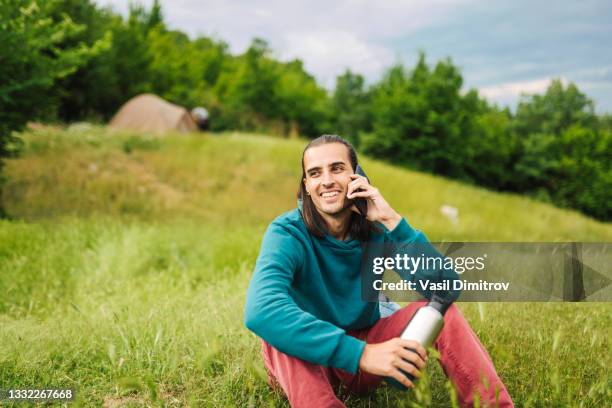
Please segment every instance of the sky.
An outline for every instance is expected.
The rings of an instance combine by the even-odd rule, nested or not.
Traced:
[[[244,52],[254,37],[266,39],[279,60],[301,59],[306,69],[327,89],[333,89],[336,77],[347,69],[363,75],[369,83],[377,82],[391,65],[400,62],[410,68],[415,65],[419,50],[425,51],[430,65],[447,56],[460,68],[464,81],[464,89],[477,88],[482,96],[495,103],[514,109],[522,93],[543,93],[553,77],[567,82],[572,81],[595,102],[596,111],[612,113],[612,1],[606,0],[547,0],[515,0],[511,1],[483,0],[307,0],[161,0],[165,19],[169,27],[183,31],[194,37],[204,35],[224,40],[235,55]],[[128,9],[128,0],[95,0],[102,5],[108,5],[125,15]],[[147,8],[154,0],[140,0]]]

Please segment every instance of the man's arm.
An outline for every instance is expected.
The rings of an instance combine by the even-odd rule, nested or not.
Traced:
[[[352,373],[356,373],[365,342],[348,335],[343,330],[328,322],[323,321],[301,309],[289,294],[295,271],[300,267],[303,250],[297,240],[283,226],[272,223],[266,232],[252,278],[247,293],[244,318],[246,327],[280,351],[316,364],[340,368]]]
[[[424,233],[411,227],[404,217],[400,222],[393,230],[386,233],[385,240],[387,248],[387,252],[386,256],[393,257],[399,254],[401,256],[407,256],[414,259],[420,259],[420,263],[416,270],[394,269],[404,280],[411,281],[417,283],[416,287],[419,293],[427,299],[431,299],[433,292],[429,289],[423,289],[420,283],[429,282],[433,283],[448,282],[448,286],[449,290],[440,290],[436,292],[437,296],[449,303],[454,302],[459,296],[459,291],[453,290],[453,281],[460,279],[459,275],[452,268],[448,269],[444,267],[446,258],[429,241]]]
[[[386,201],[382,196],[377,188],[370,185],[367,178],[356,174],[351,175],[352,180],[349,184],[347,195],[348,199],[363,198],[367,199],[367,219],[372,222],[378,222],[384,225],[390,231],[394,229],[400,222],[402,218]],[[353,204],[353,211],[359,212]]]
[[[385,242],[388,247],[387,255],[392,257],[397,254],[410,256],[412,258],[437,258],[442,262],[444,258],[421,231],[413,229],[387,202],[376,187],[370,185],[366,177],[355,174],[351,176],[353,180],[349,185],[347,197],[351,199],[358,198],[366,198],[368,207],[367,220],[382,224],[387,230],[385,237]],[[419,281],[441,282],[458,280],[460,278],[455,271],[442,268],[429,268],[419,267],[417,271],[395,270],[403,279],[414,282]],[[449,290],[438,294],[448,302],[455,301],[459,295],[458,291]],[[418,284],[417,289],[425,298],[431,298],[431,291],[422,289]],[[358,211],[355,207],[353,211]]]
[[[361,356],[359,364],[360,369],[371,374],[392,377],[408,388],[414,385],[400,370],[411,374],[416,378],[421,376],[421,371],[424,367],[427,359],[426,352],[421,345],[413,341],[395,338],[386,342],[375,344],[367,344]],[[387,202],[382,196],[377,188],[371,186],[366,178],[358,175],[352,175],[353,181],[349,184],[348,199],[365,198],[368,206],[367,219],[373,222],[378,222],[386,228],[385,242],[393,246],[397,246],[401,249],[411,249],[410,244],[417,243],[426,245],[430,243],[423,233],[412,228]],[[414,280],[415,275],[401,277]]]

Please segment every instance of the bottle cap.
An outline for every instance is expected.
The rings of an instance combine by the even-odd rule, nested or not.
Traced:
[[[436,294],[433,294],[428,304],[428,306],[430,306],[441,313],[443,315],[444,315],[452,303],[451,301],[447,301],[442,297]]]

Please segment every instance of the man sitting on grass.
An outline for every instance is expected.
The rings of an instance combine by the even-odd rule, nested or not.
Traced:
[[[386,201],[377,189],[370,185],[365,177],[354,174],[357,164],[356,152],[348,142],[337,136],[324,135],[310,142],[302,155],[302,176],[298,197],[302,202],[301,208],[290,211],[275,219],[267,229],[248,290],[245,309],[245,325],[262,339],[264,363],[268,371],[270,385],[282,387],[292,407],[345,407],[334,393],[334,387],[341,383],[353,392],[361,394],[372,390],[380,384],[384,377],[391,377],[407,387],[414,384],[400,370],[419,378],[428,358],[426,351],[416,342],[398,338],[422,302],[414,302],[385,318],[381,318],[379,304],[362,300],[361,263],[363,245],[371,242],[398,244],[428,242],[424,234],[412,228]],[[455,386],[461,406],[472,406],[477,398],[485,406],[513,406],[512,400],[496,372],[491,359],[459,310],[452,304],[445,316],[445,325],[435,344],[444,370]],[[367,217],[362,216],[352,202],[357,198],[367,199]]]

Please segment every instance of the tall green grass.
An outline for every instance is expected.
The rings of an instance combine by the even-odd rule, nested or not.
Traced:
[[[21,158],[8,162],[4,206],[13,218],[0,224],[0,387],[76,387],[79,406],[288,406],[283,396],[269,390],[259,352],[259,340],[241,325],[244,296],[265,226],[277,215],[293,207],[300,174],[299,160],[304,141],[287,141],[251,135],[171,135],[160,140],[143,135],[111,133],[100,127],[81,132],[50,130],[24,134],[25,150]],[[612,312],[611,304],[464,304],[459,305],[491,355],[518,407],[574,406],[596,407],[612,405],[610,343]],[[560,241],[612,241],[612,227],[577,214],[511,195],[503,195],[364,159],[369,176],[393,205],[433,240]],[[451,406],[453,395],[440,368],[434,362],[415,391],[405,394],[385,386],[369,397],[344,396],[349,407],[386,406]],[[459,207],[460,221],[455,226],[438,213],[442,203]]]

